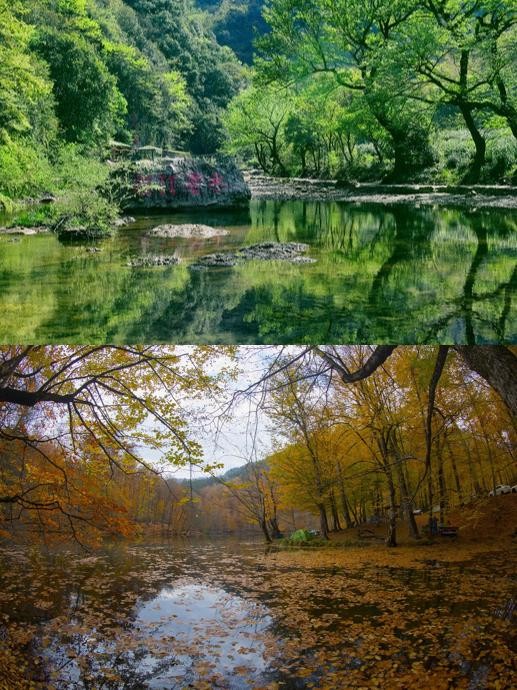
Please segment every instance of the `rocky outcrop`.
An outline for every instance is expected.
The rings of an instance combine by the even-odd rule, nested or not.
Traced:
[[[192,238],[209,239],[215,237],[228,235],[230,231],[220,228],[215,228],[210,226],[199,224],[184,224],[178,225],[168,224],[164,224],[151,229],[146,235],[150,237],[165,238]]]
[[[177,265],[180,261],[178,257],[174,255],[154,255],[149,254],[131,258],[126,265],[133,268],[142,268],[160,266],[166,266]]]
[[[265,242],[244,247],[235,252],[215,253],[209,254],[199,258],[191,267],[195,269],[199,269],[213,267],[231,267],[242,262],[252,260],[279,260],[297,264],[308,263],[315,263],[315,259],[303,255],[310,247],[306,244],[293,242],[289,243],[285,243]]]
[[[134,187],[134,195],[128,205],[133,208],[172,208],[218,206],[234,206],[249,202],[251,194],[242,174],[231,158],[216,158],[212,159],[179,157],[150,160],[138,161],[133,175]]]

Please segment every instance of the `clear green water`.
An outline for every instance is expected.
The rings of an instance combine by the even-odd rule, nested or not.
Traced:
[[[507,211],[470,212],[440,208],[384,207],[365,204],[253,201],[248,210],[191,212],[139,217],[135,224],[119,230],[113,238],[100,243],[101,253],[89,253],[85,245],[62,245],[54,235],[20,237],[0,236],[0,339],[4,342],[67,342],[284,343],[434,343],[517,343],[517,214]],[[233,267],[194,271],[188,267],[195,257],[215,251],[223,251],[268,240],[306,242],[316,263],[308,265],[254,261]],[[228,228],[230,235],[210,240],[151,239],[144,236],[148,228],[164,223],[198,222]],[[140,253],[178,253],[183,261],[177,266],[134,269],[127,265],[129,258]]]

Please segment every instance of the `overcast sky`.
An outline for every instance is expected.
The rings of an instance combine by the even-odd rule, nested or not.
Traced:
[[[272,435],[269,429],[271,424],[266,416],[258,409],[257,401],[248,397],[242,397],[232,406],[230,419],[221,423],[220,413],[224,403],[228,403],[235,393],[245,389],[252,383],[256,382],[263,374],[269,361],[280,351],[279,347],[250,346],[239,348],[238,357],[240,372],[236,380],[231,383],[224,400],[218,402],[207,399],[202,402],[181,401],[193,411],[201,410],[209,416],[213,414],[216,418],[211,424],[205,423],[199,425],[191,424],[191,434],[202,446],[204,453],[204,461],[211,463],[221,463],[224,467],[220,470],[221,474],[231,468],[241,466],[254,454],[259,459],[266,456],[272,450]],[[152,449],[145,449],[141,452],[147,460],[159,462],[161,453]],[[187,466],[173,470],[172,475],[177,478],[188,478],[191,472]],[[229,362],[220,359],[212,368],[211,373],[217,373],[220,368]],[[194,470],[193,476],[203,476],[203,472]],[[297,348],[283,348],[292,352]]]

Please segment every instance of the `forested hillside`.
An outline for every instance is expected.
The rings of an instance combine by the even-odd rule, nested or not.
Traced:
[[[253,60],[254,48],[254,40],[268,31],[268,26],[262,14],[265,0],[197,0],[198,6],[211,12],[213,19],[213,29],[219,43],[229,46],[244,63],[251,64]]]
[[[515,77],[517,16],[514,2],[401,0],[396,2],[343,2],[264,0],[19,0],[0,2],[0,203],[75,186],[85,191],[99,186],[107,172],[100,164],[110,140],[139,145],[154,145],[201,154],[222,150],[238,156],[243,164],[259,166],[265,173],[289,176],[336,177],[345,181],[368,180],[463,182],[513,182],[517,173],[517,84]]]
[[[0,0],[0,168],[2,172],[1,194],[10,198],[55,187],[59,177],[66,176],[76,156],[99,156],[111,138],[128,143],[157,145],[187,149],[197,153],[211,153],[222,144],[220,117],[222,111],[243,85],[243,69],[231,49],[219,45],[212,31],[212,17],[195,6],[194,0],[45,0],[8,2]]]

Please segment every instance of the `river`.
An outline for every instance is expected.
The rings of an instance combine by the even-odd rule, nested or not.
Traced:
[[[431,207],[370,205],[366,203],[279,201],[253,200],[248,208],[237,210],[203,210],[139,216],[134,224],[118,229],[113,237],[95,244],[99,252],[86,245],[63,244],[52,234],[16,237],[0,234],[0,304],[3,342],[126,343],[130,342],[221,343],[455,343],[517,343],[517,308],[515,298],[517,283],[517,218],[514,210],[465,210]],[[299,265],[280,261],[248,261],[236,266],[191,270],[191,263],[204,254],[230,250],[264,241],[308,243],[315,263]],[[147,238],[147,230],[162,223],[202,223],[227,229],[229,235],[206,240]],[[128,265],[136,256],[147,254],[174,254],[182,260],[178,265],[140,268]]]

